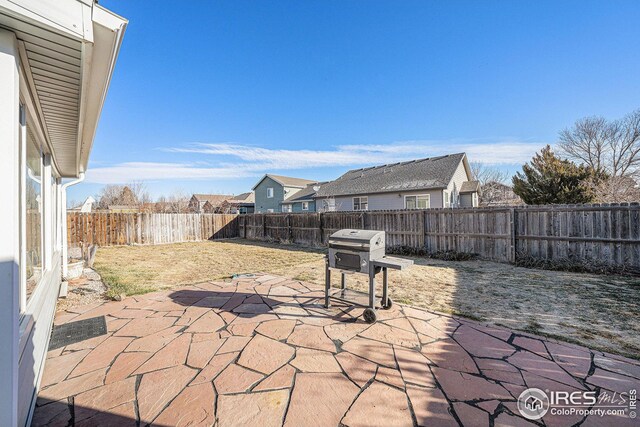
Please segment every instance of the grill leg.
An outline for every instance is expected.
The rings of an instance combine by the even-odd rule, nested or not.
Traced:
[[[383,288],[382,301],[382,305],[383,307],[387,307],[388,303],[388,270],[385,266],[382,270],[383,274]]]
[[[369,306],[371,309],[375,309],[375,276],[376,272],[375,271],[375,267],[371,267],[369,273]]]
[[[341,273],[341,281],[342,297],[346,296],[345,295],[346,285],[346,275],[345,273]]]
[[[328,260],[326,260],[325,267],[325,308],[329,308],[330,304],[330,297],[329,299],[330,292],[330,288],[331,272],[329,268],[329,264]]]

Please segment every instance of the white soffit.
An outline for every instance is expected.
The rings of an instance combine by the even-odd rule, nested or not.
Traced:
[[[0,0],[0,26],[14,32],[18,40],[21,57],[25,73],[40,123],[52,153],[57,168],[62,176],[73,177],[85,171],[102,107],[127,21],[88,0],[21,0],[20,5],[11,0]]]

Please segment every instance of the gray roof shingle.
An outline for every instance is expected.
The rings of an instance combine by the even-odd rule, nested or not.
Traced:
[[[466,153],[458,153],[437,157],[429,158],[352,170],[347,172],[337,179],[321,186],[320,190],[316,193],[316,197],[330,197],[347,195],[430,189],[445,188],[451,180],[457,167],[464,157]]]
[[[463,193],[469,193],[478,192],[480,187],[480,185],[479,181],[466,181],[462,183],[459,193],[460,191],[461,195]]]
[[[284,202],[286,203],[290,203],[307,200],[312,200],[316,193],[316,190],[314,189],[326,184],[326,181],[321,183],[316,183],[308,185],[307,187],[287,197]]]

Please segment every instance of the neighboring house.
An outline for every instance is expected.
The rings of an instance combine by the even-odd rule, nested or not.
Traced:
[[[307,186],[307,187],[293,194],[283,201],[281,207],[282,212],[316,212],[316,202],[314,198],[317,192],[324,183],[314,183]]]
[[[95,200],[93,197],[89,196],[83,203],[84,204],[69,209],[67,210],[73,212],[88,213],[92,212],[93,208],[93,204],[97,202]]]
[[[212,213],[216,212],[223,202],[234,197],[232,195],[212,194],[193,194],[189,202],[189,211],[196,213]],[[208,202],[208,205],[205,209],[205,206]]]
[[[462,207],[477,207],[479,204],[479,199],[480,181],[467,181],[463,182],[459,192],[460,201],[459,206]]]
[[[287,199],[291,197],[296,193],[306,188],[310,184],[314,184],[315,181],[305,179],[267,174],[257,182],[253,189],[255,197],[255,213],[282,212],[282,203]]]
[[[514,193],[513,189],[511,186],[495,181],[491,181],[481,186],[479,193],[480,197],[479,206],[517,206],[524,205],[524,203],[520,197]]]
[[[399,209],[417,209],[459,207],[463,204],[460,195],[462,188],[466,191],[464,200],[469,200],[470,206],[477,206],[477,190],[473,190],[471,170],[465,153],[448,155],[358,169],[349,171],[336,180],[320,186],[314,197],[318,211],[386,210]]]
[[[255,197],[253,192],[247,192],[235,196],[231,199],[226,200],[221,204],[220,209],[222,213],[241,214],[249,214],[254,213],[255,207]]]
[[[107,93],[127,21],[91,0],[62,0],[14,1],[0,0],[0,154],[0,181],[4,184],[0,196],[0,324],[0,372],[4,373],[0,386],[0,426],[30,426],[46,357],[62,279],[68,274],[66,235],[66,188],[84,179],[101,112]]]

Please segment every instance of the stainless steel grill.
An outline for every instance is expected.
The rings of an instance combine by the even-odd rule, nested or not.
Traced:
[[[369,324],[376,321],[375,277],[378,272],[383,272],[383,289],[381,303],[383,309],[391,308],[392,302],[388,295],[388,268],[402,270],[412,265],[413,261],[400,258],[385,256],[385,231],[344,229],[332,234],[329,239],[329,248],[326,260],[325,291],[325,307],[330,307],[330,299],[336,299],[367,307],[362,315]],[[369,274],[369,303],[365,305],[349,301],[345,298],[346,286],[346,277],[347,273],[358,273]],[[330,284],[331,276],[331,270],[337,270],[341,272],[341,290],[336,293],[332,293]]]
[[[343,229],[332,234],[329,239],[329,267],[339,269],[363,273],[369,273],[371,266],[371,262],[385,257],[385,231]]]

